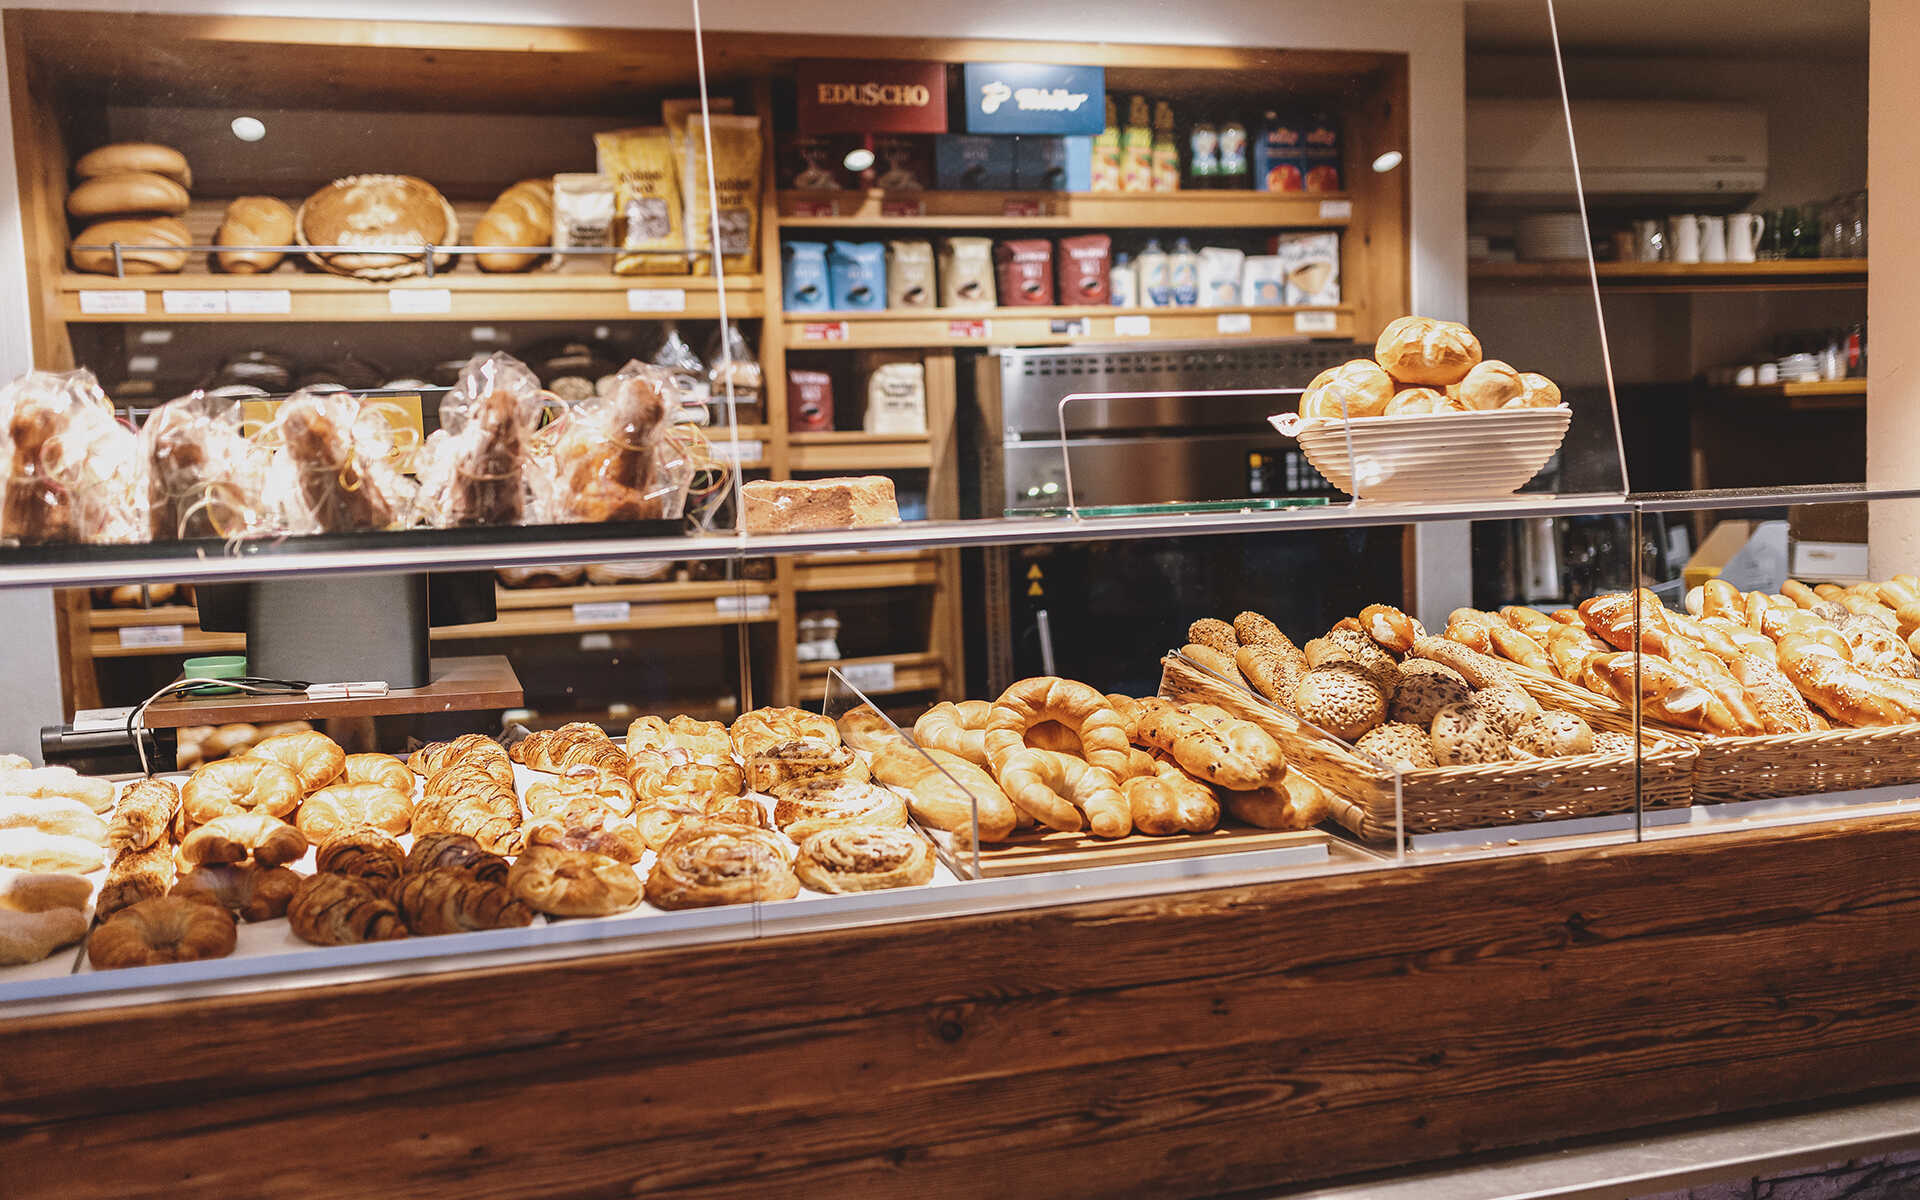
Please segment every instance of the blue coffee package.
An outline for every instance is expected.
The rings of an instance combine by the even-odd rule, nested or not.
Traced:
[[[828,247],[823,242],[790,241],[783,244],[783,305],[787,312],[828,311],[832,306],[828,264]]]
[[[1011,190],[1014,186],[1015,158],[1015,138],[945,134],[935,138],[935,168],[936,186],[942,190]]]
[[[1015,139],[1014,156],[1014,187],[1018,190],[1040,190],[1086,192],[1091,190],[1092,160],[1092,139],[1088,137],[1021,136]]]
[[[839,311],[881,311],[887,307],[886,267],[885,245],[880,242],[834,241],[828,255],[828,264],[832,309]]]

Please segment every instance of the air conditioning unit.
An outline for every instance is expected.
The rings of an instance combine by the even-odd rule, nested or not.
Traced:
[[[1575,103],[1572,108],[1582,181],[1589,197],[1610,201],[1715,197],[1731,202],[1761,191],[1766,182],[1767,128],[1765,112],[1753,106],[1717,103],[1600,101]],[[1558,100],[1468,100],[1466,118],[1468,191],[1476,196],[1530,203],[1568,200],[1574,195],[1573,168],[1565,116]]]

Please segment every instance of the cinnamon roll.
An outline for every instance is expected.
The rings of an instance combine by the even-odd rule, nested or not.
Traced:
[[[661,909],[679,909],[792,898],[800,890],[787,841],[773,832],[731,824],[688,821],[660,849],[643,891],[648,902]]]
[[[908,824],[905,803],[898,794],[886,787],[848,780],[798,782],[781,788],[774,809],[774,823],[797,842],[803,841],[812,833],[829,826],[853,824],[902,828]]]
[[[825,827],[807,837],[801,844],[794,870],[802,883],[811,890],[835,894],[924,885],[932,879],[935,858],[930,843],[916,831],[907,828],[853,824]]]

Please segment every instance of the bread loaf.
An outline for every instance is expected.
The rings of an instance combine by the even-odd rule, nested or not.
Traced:
[[[265,196],[242,196],[230,202],[214,240],[216,245],[224,247],[280,246],[293,244],[295,221],[294,210],[277,198]],[[278,267],[285,257],[284,252],[275,250],[222,251],[214,257],[222,270],[237,274],[267,273]]]
[[[187,211],[190,199],[187,189],[173,179],[147,172],[127,171],[87,178],[68,194],[67,211],[73,217],[86,220],[120,216],[157,214],[178,217]]]
[[[778,481],[756,480],[742,486],[745,526],[748,532],[851,528],[898,523],[899,513],[892,480],[885,476],[865,476],[835,479]]]
[[[553,244],[553,188],[550,179],[533,179],[519,182],[506,189],[492,204],[476,226],[472,241],[475,246],[544,247]],[[479,269],[489,272],[517,272],[531,269],[545,255],[538,253],[481,253],[474,256]]]
[[[1550,408],[1559,406],[1562,402],[1561,390],[1550,379],[1538,373],[1524,372],[1519,375],[1524,390],[1519,398],[1508,401],[1504,407],[1527,407]]]
[[[189,165],[183,153],[168,146],[152,143],[128,142],[104,145],[86,153],[73,165],[74,174],[81,179],[86,179],[129,172],[144,172],[165,177],[176,182],[185,188],[192,188],[192,179]]]
[[[181,271],[188,260],[191,237],[185,225],[173,217],[104,220],[87,226],[74,236],[70,256],[76,271],[113,275],[115,266],[112,244],[121,243],[120,268],[127,275],[171,274]],[[179,249],[134,249],[130,246],[171,246]]]
[[[1458,385],[1458,396],[1463,407],[1472,410],[1487,410],[1498,409],[1523,399],[1526,394],[1526,386],[1520,373],[1505,362],[1498,360],[1485,360],[1474,365]]]
[[[1349,417],[1381,416],[1394,396],[1394,382],[1379,364],[1369,359],[1356,359],[1322,372],[1313,379],[1303,393],[1299,410],[1302,417],[1338,420]]]
[[[1391,322],[1377,339],[1375,356],[1381,366],[1399,383],[1439,387],[1461,382],[1482,357],[1481,345],[1469,329],[1457,323],[1410,316]]]

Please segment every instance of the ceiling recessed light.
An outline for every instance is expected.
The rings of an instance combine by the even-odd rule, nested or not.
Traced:
[[[1376,157],[1372,164],[1372,169],[1377,173],[1385,173],[1396,169],[1403,161],[1403,154],[1397,150],[1390,150]]]
[[[873,166],[875,161],[875,154],[871,149],[863,147],[857,147],[848,151],[843,160],[844,166],[849,170],[855,172],[864,172]]]
[[[257,142],[263,138],[266,131],[264,123],[260,119],[250,116],[241,116],[233,119],[230,127],[233,134],[242,141]]]

